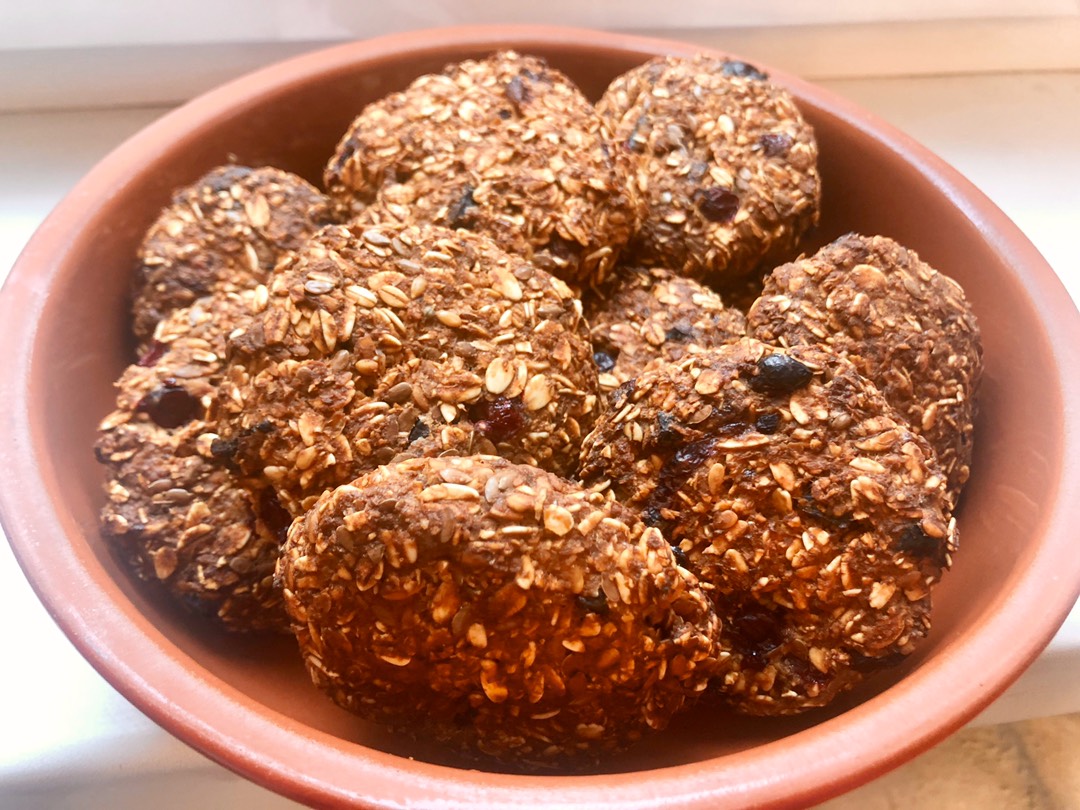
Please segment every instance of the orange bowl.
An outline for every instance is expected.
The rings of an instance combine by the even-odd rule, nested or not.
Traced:
[[[1080,592],[1080,557],[1074,545],[1080,518],[1080,362],[1080,316],[1051,269],[1013,224],[971,184],[911,139],[839,97],[775,70],[771,76],[792,91],[819,136],[824,201],[819,243],[851,230],[890,235],[963,284],[983,328],[986,363],[973,474],[958,515],[962,550],[937,592],[933,633],[913,657],[825,710],[783,720],[746,719],[703,708],[589,774],[535,776],[466,769],[445,752],[394,738],[336,708],[310,685],[291,639],[238,639],[201,624],[131,580],[97,533],[103,472],[91,454],[97,421],[112,408],[112,382],[131,358],[125,299],[136,246],[172,191],[233,156],[247,165],[273,164],[316,181],[338,138],[363,105],[447,63],[509,46],[545,57],[596,98],[615,75],[658,54],[693,54],[696,45],[573,29],[490,26],[426,31],[335,47],[266,68],[197,98],[137,134],[98,164],[56,208],[26,247],[0,295],[2,406],[0,410],[0,517],[34,589],[75,645],[118,690],[165,728],[230,769],[295,799],[318,805],[477,807],[483,806],[694,807],[807,805],[854,787],[924,750],[969,720],[1015,679],[1048,642]]]

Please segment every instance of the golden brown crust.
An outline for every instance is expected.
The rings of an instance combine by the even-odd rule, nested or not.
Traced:
[[[648,210],[642,227],[628,250],[628,261],[670,268],[721,287],[733,283],[762,263],[782,261],[794,253],[802,236],[817,222],[820,197],[815,136],[790,95],[747,64],[699,54],[695,58],[659,57],[616,78],[596,107],[611,123],[617,149],[636,157],[636,183],[645,198]]]
[[[536,265],[576,285],[600,284],[637,226],[641,213],[639,200],[628,192],[626,157],[609,150],[607,133],[591,104],[567,78],[538,58],[506,51],[485,59],[448,66],[443,73],[419,77],[406,90],[366,106],[342,139],[325,172],[325,184],[343,219],[359,215],[362,226],[428,222],[487,234],[508,251],[531,259]]]
[[[591,335],[601,390],[607,393],[640,374],[653,361],[676,362],[691,351],[719,346],[745,335],[745,315],[726,305],[718,294],[695,281],[661,268],[620,268],[614,289],[604,296],[597,295],[587,299],[586,315],[591,327]]]
[[[195,300],[215,292],[249,289],[264,281],[283,253],[297,249],[313,232],[329,221],[328,200],[310,184],[293,174],[269,167],[255,169],[232,165],[215,168],[190,186],[178,190],[146,235],[139,250],[133,302],[134,332],[142,342],[150,338],[157,323],[175,309],[192,305]]]
[[[748,331],[760,340],[788,345],[822,342],[852,362],[861,373],[877,385],[891,405],[931,444],[948,479],[949,493],[954,503],[970,473],[977,391],[982,372],[982,349],[978,324],[959,284],[920,260],[918,255],[886,237],[848,234],[812,256],[777,268],[766,280],[764,291],[748,315]]]
[[[361,230],[356,226],[330,226],[280,266],[259,301],[259,313],[250,328],[233,333],[231,346],[233,368],[221,404],[241,469],[272,481],[286,507],[297,515],[324,491],[400,455],[495,453],[563,473],[575,471],[581,439],[595,420],[598,384],[580,303],[562,282],[524,260],[508,255],[486,236],[431,226],[403,226]]]
[[[616,391],[612,405],[584,444],[582,478],[589,485],[609,481],[615,494],[683,551],[723,621],[722,643],[731,654],[717,683],[728,701],[740,711],[781,715],[823,705],[862,678],[864,670],[886,665],[911,652],[929,628],[930,589],[948,563],[956,532],[946,502],[944,479],[927,444],[898,420],[879,392],[846,361],[818,345],[781,350],[749,339],[691,356],[676,365],[658,365]]]
[[[246,486],[219,457],[215,427],[207,415],[222,375],[226,335],[251,316],[253,292],[219,293],[169,315],[155,330],[156,338],[139,362],[129,367],[118,381],[117,408],[102,421],[95,450],[99,460],[108,467],[107,502],[100,515],[105,536],[140,579],[158,583],[193,611],[217,617],[227,629],[243,631],[286,628],[280,593],[273,585],[273,570],[288,519],[271,492]]]
[[[337,703],[363,716],[412,735],[432,736],[461,749],[499,757],[520,767],[586,764],[599,754],[626,746],[649,728],[663,728],[672,715],[706,688],[714,661],[718,621],[692,576],[676,565],[667,542],[614,501],[535,468],[490,456],[417,459],[381,468],[324,495],[291,530],[279,567],[288,610],[310,675]]]

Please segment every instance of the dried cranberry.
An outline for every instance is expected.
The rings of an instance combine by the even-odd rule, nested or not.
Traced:
[[[164,384],[144,395],[137,404],[136,410],[145,413],[158,425],[165,428],[176,428],[194,418],[200,410],[200,402],[183,387],[170,380],[166,380]]]
[[[785,133],[766,133],[761,136],[758,141],[764,154],[768,157],[772,157],[784,154],[789,150],[793,143],[791,136]]]
[[[477,431],[496,444],[510,439],[522,431],[526,425],[525,408],[520,398],[510,398],[501,396],[490,399],[483,399],[470,408],[470,415]]]
[[[750,379],[750,385],[755,391],[772,394],[783,394],[790,393],[806,385],[814,375],[811,369],[797,360],[785,354],[775,353],[765,357],[756,364],[758,374]]]
[[[470,211],[476,205],[473,195],[474,188],[467,184],[461,194],[459,198],[449,209],[447,219],[449,227],[454,228],[461,228],[467,226],[467,220],[471,218]]]
[[[727,222],[732,220],[738,212],[740,205],[739,197],[729,189],[718,187],[703,188],[694,193],[694,201],[697,208],[705,219],[711,222]]]
[[[724,76],[760,80],[764,80],[768,78],[766,74],[755,67],[743,61],[731,60],[725,60],[722,66],[722,72]]]
[[[760,415],[755,422],[755,427],[758,432],[768,435],[775,433],[779,426],[781,418],[778,412],[771,412]]]
[[[155,365],[162,357],[168,348],[168,344],[154,340],[148,349],[139,359],[137,364],[142,367],[149,367]]]
[[[292,522],[292,516],[281,504],[275,492],[270,488],[266,488],[260,493],[259,502],[259,516],[268,529],[273,533],[280,542],[285,542],[289,528]]]
[[[610,607],[604,594],[599,593],[593,596],[582,594],[577,596],[577,603],[585,612],[592,613],[599,615],[606,615],[610,612]]]

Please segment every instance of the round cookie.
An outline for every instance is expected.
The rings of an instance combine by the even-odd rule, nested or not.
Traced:
[[[948,565],[955,546],[955,524],[949,515],[944,481],[927,443],[899,420],[879,392],[849,362],[818,345],[781,350],[747,339],[667,365],[658,365],[616,391],[611,406],[583,447],[582,481],[596,487],[607,481],[620,501],[638,510],[647,524],[657,526],[680,551],[712,600],[723,625],[721,643],[729,654],[716,681],[727,701],[741,712],[784,715],[823,705],[861,680],[866,672],[898,662],[929,631],[930,589]]]
[[[762,341],[790,345],[822,342],[851,361],[863,375],[875,383],[892,406],[931,444],[948,479],[948,490],[954,503],[970,473],[977,391],[982,372],[982,349],[978,324],[959,284],[920,260],[916,253],[885,237],[847,234],[810,257],[776,268],[767,279],[762,295],[749,311],[748,332]]]
[[[139,578],[158,583],[192,610],[218,618],[228,630],[285,630],[286,618],[272,577],[279,547],[291,518],[277,502],[272,490],[247,487],[219,457],[220,441],[206,415],[222,373],[226,334],[251,316],[254,292],[220,293],[173,312],[155,329],[156,339],[138,363],[128,367],[118,382],[117,408],[102,421],[95,449],[98,460],[108,467],[107,501],[100,517],[104,535]]]
[[[265,280],[283,253],[296,249],[316,230],[329,221],[328,200],[306,181],[290,173],[268,167],[255,169],[234,165],[215,168],[190,186],[177,190],[170,204],[149,229],[139,250],[133,300],[134,333],[143,342],[151,336],[155,326],[173,310],[193,304],[195,300],[220,290],[232,291],[250,288]]]
[[[659,57],[615,79],[597,105],[597,111],[611,122],[616,150],[635,157],[637,183],[647,203],[646,219],[627,252],[630,262],[667,267],[719,287],[732,284],[761,264],[774,264],[793,255],[802,236],[817,223],[820,199],[816,144],[813,133],[790,95],[748,64],[700,54],[693,58]]]
[[[326,227],[279,267],[260,300],[260,313],[248,328],[234,332],[230,345],[232,368],[222,404],[235,460],[245,472],[271,480],[286,507],[297,516],[320,494],[400,455],[493,453],[567,474],[576,469],[581,440],[594,421],[597,403],[596,373],[581,305],[566,284],[520,258],[507,254],[486,236],[432,226],[401,226],[362,230],[357,226]]]
[[[692,576],[676,565],[671,549],[657,530],[645,527],[631,512],[609,498],[532,467],[489,456],[416,459],[380,468],[325,495],[292,527],[278,569],[303,658],[315,683],[339,704],[367,718],[412,735],[437,738],[467,752],[480,752],[523,766],[587,763],[601,753],[625,747],[651,728],[659,728],[706,687],[715,662],[718,620]]]
[[[617,285],[607,296],[592,296],[586,302],[586,316],[591,326],[591,335],[601,390],[606,393],[638,375],[653,361],[676,362],[691,350],[719,346],[745,335],[745,316],[737,310],[726,306],[718,294],[696,282],[663,269],[634,267],[620,270]]]
[[[442,73],[419,77],[407,89],[366,106],[343,137],[325,172],[325,184],[343,219],[361,214],[361,224],[426,222],[488,234],[507,251],[530,259],[539,267],[577,286],[601,283],[640,221],[640,201],[628,189],[628,158],[608,148],[608,135],[594,109],[572,82],[540,58],[505,51],[481,60],[450,65]]]

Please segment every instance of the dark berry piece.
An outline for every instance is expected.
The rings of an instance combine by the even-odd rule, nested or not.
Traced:
[[[182,387],[170,381],[166,381],[163,385],[144,395],[137,405],[136,410],[145,413],[158,425],[165,428],[176,428],[188,422],[198,414],[201,408],[199,400]]]
[[[747,663],[759,667],[764,666],[766,656],[783,643],[783,624],[776,615],[764,609],[748,608],[731,617],[726,624],[725,629],[733,651],[744,656],[744,667]]]
[[[677,418],[672,414],[665,412],[660,412],[657,418],[657,427],[656,438],[659,443],[668,443],[677,441],[682,438],[682,433],[677,429],[678,422]]]
[[[725,60],[722,66],[722,72],[725,76],[732,77],[760,80],[766,80],[768,76],[757,68],[745,62],[734,60]]]
[[[685,342],[691,340],[694,336],[693,328],[684,323],[677,323],[665,332],[665,340],[675,342]]]
[[[687,555],[679,545],[672,545],[671,549],[673,557],[677,565],[685,569],[690,569],[690,562]]]
[[[694,201],[697,208],[704,218],[711,222],[730,222],[738,212],[740,205],[739,197],[730,190],[719,187],[711,187],[697,190],[694,195]]]
[[[813,373],[810,368],[786,354],[776,353],[765,357],[757,363],[758,374],[750,379],[750,385],[755,391],[772,394],[783,394],[790,393],[804,386],[811,380]]]
[[[616,366],[616,357],[607,351],[599,350],[594,352],[593,356],[594,362],[600,372],[609,372]]]
[[[586,612],[593,613],[603,616],[609,613],[610,607],[604,594],[600,593],[591,596],[583,594],[577,596],[578,605]]]
[[[781,419],[780,414],[776,412],[771,412],[760,415],[754,424],[758,432],[768,435],[775,433],[779,426]]]
[[[258,505],[259,516],[266,526],[281,543],[285,542],[289,528],[292,522],[292,516],[281,504],[275,492],[270,487],[261,491]]]
[[[918,524],[910,524],[902,532],[896,542],[897,548],[903,553],[929,560],[940,566],[944,564],[945,547],[943,541],[933,538],[926,534]]]
[[[516,108],[520,110],[523,105],[529,102],[532,98],[532,91],[522,80],[520,76],[515,76],[508,83],[506,89],[507,96]]]
[[[472,194],[474,190],[472,186],[467,184],[458,200],[449,208],[447,219],[448,225],[452,228],[458,228],[467,227],[468,221],[471,218],[470,211],[476,204]]]
[[[525,408],[520,398],[500,397],[481,400],[470,409],[470,415],[474,422],[477,431],[496,444],[510,439],[522,431],[526,425]]]
[[[238,450],[238,441],[234,439],[229,439],[215,438],[211,444],[210,451],[212,456],[216,459],[224,461],[229,461],[233,459]]]
[[[408,436],[408,443],[411,444],[420,439],[428,437],[430,434],[430,429],[426,423],[421,419],[418,418],[411,429]]]
[[[168,344],[154,340],[148,349],[139,359],[137,364],[142,367],[149,367],[155,365],[162,357],[168,348]]]
[[[766,133],[759,138],[759,143],[764,154],[768,157],[773,157],[785,154],[789,150],[793,143],[791,136],[785,133]]]

